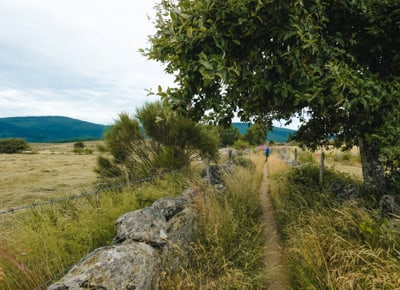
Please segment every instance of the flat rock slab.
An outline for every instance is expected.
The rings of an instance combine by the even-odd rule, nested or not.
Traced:
[[[116,221],[117,231],[117,240],[124,240],[128,239],[136,241],[144,242],[153,246],[160,247],[166,243],[166,235],[167,223],[165,218],[161,211],[155,208],[149,207],[128,213],[122,216]]]
[[[102,290],[133,289],[138,290],[143,289],[158,289],[158,281],[160,273],[160,258],[156,249],[144,243],[129,241],[125,242],[126,243],[100,248],[85,257],[76,265],[59,281],[48,288],[48,290],[74,290],[91,289]]]

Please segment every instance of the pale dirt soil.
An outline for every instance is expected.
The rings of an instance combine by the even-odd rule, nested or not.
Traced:
[[[325,167],[334,169],[336,171],[345,173],[349,175],[357,180],[362,180],[362,172],[361,165],[359,159],[359,151],[358,147],[354,147],[347,153],[351,156],[351,160],[347,161],[342,160],[341,156],[345,153],[338,149],[325,150]],[[293,146],[271,146],[272,152],[278,152],[283,149],[286,149],[291,159],[294,159],[294,152],[295,148],[297,148],[299,155],[302,149]],[[312,154],[318,165],[320,162],[321,150],[318,150]],[[337,157],[338,160],[335,160],[335,157]]]
[[[358,180],[362,181],[362,172],[361,165],[359,159],[359,151],[358,147],[355,147],[347,153],[351,156],[351,160],[347,161],[341,160],[340,155],[341,157],[344,153],[338,149],[333,149],[325,152],[325,167],[334,169],[336,171],[342,172],[348,174],[352,177]],[[314,153],[314,157],[318,164],[320,161],[321,151],[317,151]],[[338,157],[338,160],[335,160],[335,157]]]
[[[288,165],[286,165],[282,162],[276,162],[277,157],[277,152],[283,148],[282,146],[271,146],[272,150],[276,156],[271,156],[269,162],[263,165],[263,178],[260,190],[260,199],[263,210],[263,221],[265,229],[266,240],[265,251],[265,262],[267,274],[270,279],[270,283],[266,289],[277,290],[293,289],[289,286],[288,270],[285,261],[283,245],[279,238],[278,232],[271,200],[268,193],[268,171],[278,172]],[[325,166],[332,168],[337,171],[346,173],[360,180],[362,179],[362,175],[360,163],[354,158],[348,162],[334,160],[335,154],[343,154],[336,150],[329,153],[325,160]],[[355,148],[349,152],[353,157],[359,155],[359,151]],[[320,152],[315,152],[314,157],[318,163],[320,159]],[[294,158],[293,154],[289,157]],[[290,147],[285,147],[288,148],[294,149]]]
[[[288,275],[283,254],[283,247],[279,237],[271,201],[268,195],[268,165],[266,162],[263,169],[263,178],[260,190],[260,198],[263,209],[263,221],[265,229],[265,236],[266,240],[265,249],[265,262],[267,274],[270,282],[266,289],[279,290],[290,289]]]
[[[97,176],[93,169],[96,165],[97,154],[96,147],[97,142],[92,142],[84,142],[85,146],[93,150],[93,154],[80,155],[72,153],[73,147],[73,143],[52,144],[31,144],[34,154],[0,154],[0,210],[30,204],[68,195],[81,193],[92,188]]]

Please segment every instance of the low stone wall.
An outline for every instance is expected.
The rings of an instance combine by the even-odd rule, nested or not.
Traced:
[[[198,227],[196,213],[193,208],[193,199],[199,194],[190,189],[185,191],[178,197],[174,198],[168,197],[157,200],[152,206],[131,212],[120,217],[116,222],[117,236],[113,245],[96,249],[81,260],[62,278],[47,289],[52,290],[72,290],[93,289],[100,290],[123,289],[131,290],[148,289],[158,289],[159,280],[163,272],[174,271],[181,263],[182,256],[176,253],[185,249],[193,239]]]

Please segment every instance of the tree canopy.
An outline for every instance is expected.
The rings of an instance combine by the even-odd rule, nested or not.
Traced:
[[[400,134],[400,37],[400,0],[338,0],[332,1],[308,0],[272,0],[268,1],[252,0],[162,0],[158,6],[155,20],[156,34],[150,37],[151,47],[145,51],[146,57],[165,63],[167,72],[175,75],[176,87],[157,92],[166,99],[177,109],[187,110],[194,119],[201,119],[209,112],[209,116],[221,122],[229,122],[236,112],[243,121],[253,120],[270,123],[274,119],[290,119],[297,115],[304,122],[297,136],[311,148],[322,145],[334,135],[338,145],[360,145],[364,181],[382,187],[384,170],[380,157],[388,146],[398,147]]]

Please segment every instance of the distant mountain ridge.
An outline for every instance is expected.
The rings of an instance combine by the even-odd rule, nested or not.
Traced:
[[[36,116],[34,117],[14,117],[0,118],[0,138],[24,138],[27,142],[38,143],[67,142],[87,140],[98,140],[103,139],[104,133],[109,126],[98,124],[61,116]],[[290,129],[274,127],[272,131],[268,131],[266,140],[281,143],[287,142],[291,134],[296,132]],[[238,129],[241,134],[245,134],[250,126],[246,123],[234,122],[233,125]]]
[[[63,142],[83,140],[97,140],[102,139],[107,126],[88,122],[61,116],[37,116],[33,117],[14,117],[0,118],[0,138],[24,138],[27,142],[40,143]]]
[[[296,131],[291,129],[275,127],[273,127],[273,129],[268,131],[267,134],[267,141],[273,141],[279,143],[284,143],[288,141],[291,135],[293,135]],[[246,133],[249,127],[249,123],[233,122],[232,125],[237,128],[242,135]]]

